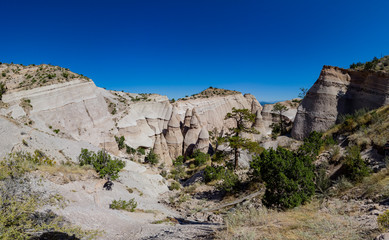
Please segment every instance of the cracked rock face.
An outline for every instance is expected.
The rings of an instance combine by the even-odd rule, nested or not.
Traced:
[[[308,92],[299,107],[297,113],[292,131],[292,137],[298,139],[302,139],[308,135],[311,131],[325,131],[335,124],[337,118],[341,115],[353,113],[357,110],[362,108],[373,109],[378,108],[389,103],[389,74],[380,72],[364,71],[360,71],[328,66],[324,66],[318,79]]]

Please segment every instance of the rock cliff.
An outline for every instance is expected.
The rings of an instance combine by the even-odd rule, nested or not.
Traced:
[[[167,97],[154,94],[136,94],[114,91],[110,91],[96,87],[93,81],[81,75],[76,74],[62,68],[46,65],[32,66],[6,65],[2,64],[0,70],[7,73],[5,78],[0,79],[7,86],[8,90],[3,96],[0,108],[0,115],[6,116],[13,119],[17,122],[26,125],[49,135],[76,141],[83,141],[100,148],[104,146],[112,153],[118,156],[127,157],[125,150],[119,150],[114,136],[123,136],[128,147],[135,148],[153,149],[160,157],[165,164],[171,165],[173,160],[179,156],[191,154],[194,150],[209,151],[209,131],[216,130],[220,132],[234,126],[234,122],[224,119],[225,115],[234,108],[248,108],[254,113],[260,113],[262,108],[258,101],[250,94],[243,95],[239,92],[213,88],[208,89],[199,94],[171,103]],[[256,127],[262,132],[263,128],[262,117],[257,114]],[[46,80],[33,80],[44,78]],[[73,155],[71,159],[76,160]]]
[[[292,131],[292,137],[298,139],[302,139],[308,135],[311,131],[324,131],[328,129],[334,124],[340,115],[353,113],[360,108],[373,109],[380,107],[389,103],[389,74],[384,72],[345,69],[329,66],[324,66],[318,79],[310,89],[298,108],[297,113]]]

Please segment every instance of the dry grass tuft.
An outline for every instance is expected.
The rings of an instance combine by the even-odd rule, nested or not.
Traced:
[[[350,239],[348,240],[366,239],[362,235],[363,228],[351,214],[344,212],[344,205],[337,202],[334,204],[320,204],[317,200],[311,203],[285,212],[280,212],[263,208],[256,209],[252,208],[239,208],[234,212],[227,214],[225,221],[227,226],[226,230],[217,233],[217,239],[262,239],[281,240],[289,239],[297,240],[332,239]]]

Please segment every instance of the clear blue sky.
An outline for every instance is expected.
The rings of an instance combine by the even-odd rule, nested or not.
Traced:
[[[0,61],[27,64],[49,63],[62,66],[92,78],[98,87],[133,92],[153,92],[176,98],[196,93],[210,86],[230,89],[253,94],[261,101],[269,101],[289,99],[297,96],[300,87],[309,88],[317,78],[323,65],[349,66],[352,62],[369,60],[376,56],[389,54],[389,1],[331,0],[284,1],[234,0],[182,0],[72,1],[2,1],[0,5]]]

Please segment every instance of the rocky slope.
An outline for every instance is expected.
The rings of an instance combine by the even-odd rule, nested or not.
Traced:
[[[324,131],[330,128],[336,122],[337,118],[341,115],[353,113],[360,108],[373,109],[389,104],[389,74],[384,72],[378,72],[366,70],[354,70],[328,66],[324,66],[318,79],[315,83],[309,90],[299,107],[297,113],[292,131],[292,137],[298,139],[302,139],[308,135],[311,131]]]

